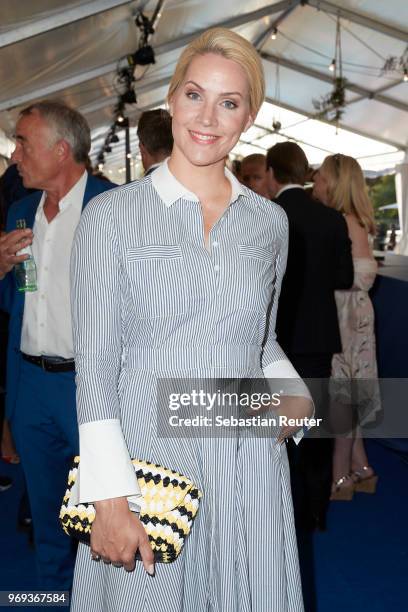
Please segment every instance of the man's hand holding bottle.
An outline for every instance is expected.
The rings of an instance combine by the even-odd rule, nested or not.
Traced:
[[[0,238],[0,279],[3,279],[8,272],[17,264],[29,258],[29,254],[24,254],[18,255],[19,251],[32,244],[33,238],[33,233],[31,229],[17,229],[7,233],[3,232]]]

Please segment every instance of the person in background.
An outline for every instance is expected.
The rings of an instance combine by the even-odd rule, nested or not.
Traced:
[[[396,225],[393,223],[391,226],[391,230],[388,243],[387,244],[387,250],[392,251],[395,249],[397,242]]]
[[[11,205],[11,204],[36,191],[35,189],[29,189],[24,187],[22,180],[15,163],[11,163],[0,179],[0,204],[1,202],[0,210],[2,230],[4,228],[6,223],[8,211]]]
[[[35,550],[40,589],[67,590],[71,587],[75,549],[60,527],[58,519],[61,500],[66,488],[67,474],[73,457],[78,451],[78,433],[75,396],[75,366],[73,356],[69,272],[72,240],[84,205],[95,195],[114,186],[87,174],[85,164],[90,147],[90,132],[88,124],[80,113],[59,102],[42,101],[25,108],[19,116],[16,128],[16,148],[12,157],[23,180],[23,187],[40,190],[13,204],[8,212],[6,232],[0,239],[0,294],[2,305],[10,314],[7,366],[7,384],[6,409],[26,479],[33,521]],[[27,293],[18,291],[13,268],[29,256],[17,252],[31,244],[37,272],[37,290]],[[19,219],[25,220],[26,229],[15,229]]]
[[[241,169],[242,161],[239,159],[233,159],[231,163],[231,171],[234,176],[242,183],[241,176]]]
[[[351,241],[354,269],[354,284],[350,290],[338,290],[335,294],[343,349],[333,356],[331,394],[335,425],[342,429],[344,421],[347,429],[352,435],[336,437],[333,462],[333,478],[331,500],[351,500],[354,490],[375,493],[377,476],[369,464],[359,426],[373,420],[381,405],[378,383],[374,326],[374,311],[368,292],[374,282],[377,271],[377,264],[373,256],[371,244],[375,233],[375,225],[373,207],[369,199],[363,173],[357,161],[349,156],[338,154],[326,157],[315,176],[314,195],[328,207],[341,213],[345,219]],[[357,414],[353,414],[352,409],[357,404]]]
[[[18,172],[16,164],[12,163],[0,178],[0,222],[1,232],[5,231],[8,212],[11,205],[26,196],[37,191],[33,189],[25,189],[22,179]],[[9,315],[4,311],[0,309],[0,379],[3,391],[0,395],[0,401],[2,408],[4,408],[6,388],[6,357],[8,338],[8,331]],[[19,463],[19,459],[15,447],[8,422],[5,420],[3,427],[3,432],[1,438],[1,453],[3,460],[12,463]]]
[[[383,251],[385,250],[387,235],[387,224],[384,222],[378,222],[376,226],[375,236],[374,241],[374,246],[375,250]]]
[[[306,194],[313,198],[313,187],[314,177],[316,170],[316,169],[310,166],[309,165],[308,170],[306,176],[304,189]]]
[[[143,112],[138,120],[137,131],[139,142],[139,147],[141,155],[143,168],[146,176],[155,170],[166,158],[170,156],[173,146],[173,140],[171,118],[168,112],[162,108]]]
[[[8,333],[9,317],[8,313],[0,309],[0,425],[1,455],[3,460],[12,463],[19,463],[19,458],[16,452],[14,442],[12,438],[8,422],[5,418],[6,372],[6,359],[8,339]],[[10,164],[0,178],[0,227],[2,234],[5,229],[8,211],[12,203],[35,191],[32,189],[26,189],[24,186],[15,164]],[[22,497],[19,508],[18,526],[29,529],[31,528],[31,517],[26,490],[25,490]],[[11,486],[11,478],[0,476],[0,491]]]
[[[345,220],[340,213],[312,200],[304,190],[304,184],[309,168],[305,153],[296,143],[288,141],[277,144],[268,150],[266,159],[268,188],[273,200],[283,208],[289,219],[289,247],[288,260],[279,303],[276,328],[278,340],[301,377],[326,381],[330,378],[333,354],[342,350],[334,293],[336,289],[348,289],[353,283],[353,266],[350,241]],[[305,530],[324,529],[330,494],[331,478],[332,440],[327,438],[317,439],[312,437],[304,439],[297,448],[289,440],[288,447],[294,491],[294,503],[298,529]],[[324,386],[316,390],[319,401],[315,400],[317,417],[326,418],[327,391]]]
[[[12,486],[13,482],[11,478],[5,475],[0,474],[0,492],[3,492],[7,490]],[[4,416],[4,401],[0,405],[0,440],[2,437],[3,432]],[[0,329],[0,338],[2,339],[4,333],[4,329],[2,326]],[[1,393],[4,396],[4,392],[2,388]]]
[[[254,153],[244,158],[241,163],[241,174],[240,178],[241,182],[256,193],[266,198],[269,198],[269,194],[267,186],[266,175],[266,155]]]

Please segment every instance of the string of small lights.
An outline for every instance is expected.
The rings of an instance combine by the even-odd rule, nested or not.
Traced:
[[[137,66],[147,67],[155,62],[155,56],[153,48],[149,43],[150,37],[154,34],[156,26],[160,17],[165,0],[159,0],[151,20],[140,11],[135,18],[135,24],[139,31],[139,43],[136,51],[119,60],[113,89],[118,93],[118,98],[113,110],[114,119],[108,131],[103,144],[96,158],[98,171],[102,172],[105,164],[105,155],[112,152],[112,144],[117,144],[120,140],[117,131],[125,130],[126,155],[125,159],[126,167],[126,182],[130,182],[130,165],[131,155],[130,146],[129,119],[126,114],[127,107],[137,103],[137,97],[135,87],[136,80],[135,71]],[[127,64],[122,66],[125,59]]]

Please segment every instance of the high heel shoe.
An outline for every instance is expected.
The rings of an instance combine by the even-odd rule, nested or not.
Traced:
[[[354,485],[350,475],[346,475],[341,477],[337,480],[332,482],[332,489],[331,493],[330,500],[345,501],[351,501],[353,497],[354,491]]]
[[[370,494],[374,494],[376,492],[376,488],[378,480],[378,477],[371,466],[364,466],[358,470],[353,471],[351,476],[354,483],[354,490],[357,492],[362,492]],[[373,472],[371,476],[366,475],[370,470]]]

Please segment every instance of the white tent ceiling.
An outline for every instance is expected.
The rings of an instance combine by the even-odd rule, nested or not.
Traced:
[[[244,136],[237,151],[244,154],[271,146],[277,139],[296,138],[303,144],[311,162],[318,164],[327,153],[341,151],[359,157],[364,167],[392,167],[401,160],[408,145],[408,83],[402,81],[403,72],[381,73],[386,57],[402,55],[408,43],[408,2],[404,0],[373,1],[369,0],[311,0],[304,2],[297,0],[224,0],[220,2],[216,0],[166,0],[156,31],[150,41],[156,53],[156,63],[148,68],[136,84],[138,103],[127,109],[133,127],[141,110],[158,106],[164,102],[168,83],[181,50],[199,31],[218,24],[233,28],[254,43],[262,55],[267,81],[267,103],[259,115],[256,128]],[[115,78],[117,67],[126,65],[125,56],[138,48],[139,32],[134,21],[141,8],[149,18],[157,7],[157,0],[132,1],[120,0],[35,0],[28,2],[1,0],[0,13],[0,129],[12,133],[19,110],[32,101],[47,97],[62,98],[85,114],[93,130],[93,152],[98,151],[113,120],[113,109],[116,102]],[[328,67],[334,55],[337,14],[341,17],[343,72],[347,80],[346,106],[337,135],[334,127],[317,121],[313,100],[331,91],[332,76]],[[123,164],[124,144],[122,139],[105,158],[113,164]],[[282,123],[281,134],[271,134],[273,116]],[[270,37],[274,26],[279,30],[275,40]],[[135,130],[132,128],[132,150],[135,151]],[[276,85],[277,64],[279,64],[279,89]]]

